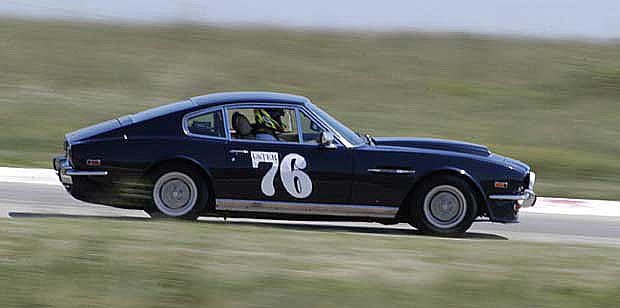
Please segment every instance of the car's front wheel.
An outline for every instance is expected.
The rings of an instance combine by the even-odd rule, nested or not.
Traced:
[[[460,177],[449,175],[439,175],[424,182],[415,190],[411,207],[412,218],[411,225],[425,233],[440,235],[455,235],[463,233],[471,226],[477,216],[478,205],[470,184]]]
[[[194,169],[183,166],[176,166],[162,169],[153,176],[152,202],[146,211],[154,218],[162,218],[166,217],[173,218],[196,219],[206,206],[208,198],[208,191],[206,183],[199,174]]]

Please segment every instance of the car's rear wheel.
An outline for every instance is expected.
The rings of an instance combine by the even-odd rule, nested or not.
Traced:
[[[439,175],[421,183],[414,193],[411,211],[412,215],[410,224],[425,233],[439,235],[455,235],[463,233],[470,228],[476,217],[478,207],[474,193],[470,184],[460,177],[449,175]]]
[[[172,166],[159,170],[153,177],[152,202],[146,211],[154,218],[173,218],[196,219],[205,208],[208,200],[208,189],[204,179],[192,168],[181,165],[179,166]]]

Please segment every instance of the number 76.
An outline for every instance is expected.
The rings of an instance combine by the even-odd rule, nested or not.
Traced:
[[[257,169],[260,162],[270,163],[271,167],[261,180],[261,189],[262,193],[268,196],[275,196],[274,180],[279,166],[280,178],[285,189],[290,195],[296,198],[307,198],[312,192],[312,182],[309,176],[302,170],[306,168],[307,164],[304,157],[295,153],[291,153],[287,155],[279,163],[279,154],[276,152],[259,152],[251,151],[252,167]]]

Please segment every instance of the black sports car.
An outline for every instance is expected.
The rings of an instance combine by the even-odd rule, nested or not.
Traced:
[[[232,217],[281,218],[286,219],[372,221],[387,223],[406,222],[425,232],[437,234],[458,234],[466,231],[477,217],[485,217],[494,222],[517,222],[519,208],[533,206],[537,197],[533,191],[535,175],[526,164],[492,153],[484,146],[447,140],[408,138],[376,138],[357,134],[303,97],[293,95],[262,92],[213,93],[108,121],[67,134],[65,138],[66,154],[54,158],[53,165],[65,187],[76,199],[119,207],[146,210],[152,217],[170,217],[194,219],[201,215]]]

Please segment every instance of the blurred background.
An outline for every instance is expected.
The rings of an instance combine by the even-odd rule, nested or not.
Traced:
[[[537,192],[546,197],[620,199],[620,2],[609,0],[443,0],[429,1],[409,0],[358,1],[212,0],[0,0],[0,166],[51,168],[50,157],[62,151],[64,133],[98,122],[197,95],[220,91],[259,90],[289,92],[306,96],[356,130],[378,136],[406,136],[448,138],[489,145],[492,151],[526,161],[538,173]],[[0,219],[0,307],[321,307],[617,307],[620,300],[620,249],[617,217],[522,213],[522,225],[477,224],[464,238],[425,238],[410,227],[361,224],[324,224],[236,220],[152,221],[134,213],[71,201],[60,186],[2,183],[0,190],[0,216],[16,219]]]
[[[64,133],[97,122],[196,95],[218,91],[261,90],[289,92],[307,96],[354,129],[380,136],[407,136],[449,138],[489,145],[492,151],[518,158],[532,165],[539,175],[538,191],[545,196],[620,199],[620,116],[620,3],[615,1],[525,0],[423,1],[390,0],[373,2],[319,0],[306,3],[278,0],[248,1],[152,0],[148,1],[8,0],[0,4],[0,165],[49,167],[50,157],[61,150]]]

